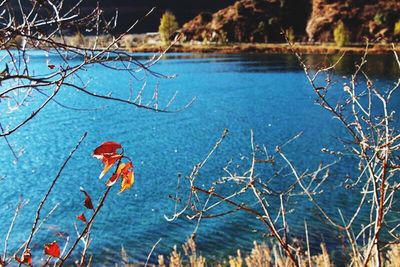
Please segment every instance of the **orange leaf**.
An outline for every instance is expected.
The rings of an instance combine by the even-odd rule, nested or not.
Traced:
[[[132,162],[128,162],[123,168],[121,171],[122,180],[121,187],[119,193],[121,193],[125,190],[130,188],[133,185],[134,181],[134,175],[133,166]]]
[[[114,163],[120,159],[121,159],[122,155],[118,154],[114,154],[116,155],[105,156],[104,154],[102,161],[104,164],[104,168],[99,177],[100,180],[108,171],[113,165]]]
[[[94,150],[93,155],[95,157],[102,157],[98,159],[101,159],[104,155],[104,154],[108,155],[117,154],[117,149],[119,149],[123,147],[118,143],[110,141],[109,142],[105,142],[103,143],[98,147]]]
[[[81,188],[81,190],[80,188],[81,192],[83,192],[85,196],[84,205],[85,207],[89,209],[93,209],[93,204],[89,195],[86,191]]]
[[[60,255],[60,250],[59,246],[55,240],[54,242],[50,243],[44,245],[44,253],[49,256],[58,258]]]
[[[121,175],[121,174],[123,167],[124,169],[125,163],[120,163],[120,165],[119,165],[117,170],[116,171],[107,182],[106,185],[108,186],[112,186],[118,179]]]
[[[30,250],[31,249],[26,249],[22,255],[21,258],[20,258],[16,256],[15,255],[15,259],[18,263],[30,266],[32,266],[32,256]]]
[[[77,219],[83,221],[85,223],[87,223],[87,220],[84,214],[83,213],[79,215],[78,214]]]
[[[115,182],[120,178],[118,177],[122,177],[122,179],[121,188],[119,193],[123,192],[124,190],[128,189],[132,186],[134,182],[134,178],[133,165],[131,161],[127,162],[129,163],[120,163],[117,170],[116,171],[107,182],[106,184],[107,186],[111,186],[115,184]]]

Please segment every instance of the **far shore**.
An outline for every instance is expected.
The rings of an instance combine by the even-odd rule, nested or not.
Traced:
[[[364,54],[366,47],[361,45],[340,47],[333,44],[295,44],[291,47],[287,44],[256,44],[252,43],[232,44],[192,44],[185,43],[181,44],[175,44],[167,51],[172,52],[206,53],[236,54],[239,53],[255,53],[278,54],[293,54],[292,48],[297,52],[304,54],[336,54],[340,53],[357,54]],[[158,52],[163,51],[167,48],[165,45],[157,44],[147,44],[134,47],[127,49],[131,52]],[[393,53],[393,46],[390,44],[370,44],[368,50],[368,54],[382,54]],[[399,44],[395,44],[395,51],[399,53],[400,49]]]

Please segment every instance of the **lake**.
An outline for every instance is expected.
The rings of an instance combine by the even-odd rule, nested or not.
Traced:
[[[34,254],[40,256],[43,244],[58,239],[54,233],[64,232],[75,238],[74,222],[80,227],[84,227],[75,217],[84,211],[81,187],[85,188],[96,203],[105,189],[104,182],[97,179],[102,167],[101,163],[91,156],[92,150],[105,141],[116,141],[121,143],[135,165],[135,183],[132,189],[118,195],[118,187],[113,189],[93,227],[90,254],[94,255],[93,262],[110,265],[121,262],[120,250],[123,246],[133,262],[145,261],[154,243],[162,237],[151,259],[154,263],[159,253],[169,253],[175,243],[179,248],[195,228],[196,221],[191,222],[183,217],[169,223],[163,215],[172,216],[174,204],[169,195],[174,195],[178,174],[188,175],[196,164],[204,159],[225,128],[229,129],[228,137],[200,173],[199,184],[205,186],[225,173],[223,169],[228,161],[249,163],[250,143],[250,129],[254,131],[256,144],[265,145],[270,151],[302,131],[300,138],[286,147],[284,151],[300,170],[316,168],[321,161],[329,162],[335,159],[320,152],[323,147],[342,148],[336,137],[345,133],[338,121],[315,103],[315,96],[295,58],[289,55],[251,55],[177,54],[166,55],[153,69],[167,75],[178,75],[173,79],[160,79],[138,72],[138,78],[147,78],[148,95],[151,99],[153,87],[159,86],[160,104],[166,104],[175,91],[179,93],[172,107],[180,108],[196,96],[192,107],[177,113],[158,113],[136,108],[132,106],[89,97],[69,88],[63,88],[57,98],[62,104],[86,110],[71,110],[52,103],[32,121],[10,136],[9,140],[16,150],[23,149],[24,153],[16,164],[4,139],[0,143],[0,193],[0,238],[5,237],[16,204],[21,196],[30,201],[20,212],[10,242],[10,251],[14,251],[29,235],[37,206],[67,155],[85,131],[89,133],[82,145],[68,164],[44,209],[48,213],[55,204],[60,204],[31,244]],[[243,212],[201,222],[197,237],[198,250],[208,257],[220,258],[235,254],[238,248],[249,251],[254,240],[270,242],[260,223]],[[297,200],[293,214],[288,214],[291,236],[304,240],[304,221],[307,221],[312,249],[318,251],[322,239],[330,248],[339,250],[340,244],[338,233],[325,223],[314,207],[302,197]],[[351,175],[355,168],[349,161],[334,167],[322,195],[317,199],[337,217],[337,208],[343,209],[345,214],[351,214],[355,198],[343,186],[346,175]],[[135,93],[140,90],[143,82],[125,74],[116,75],[102,67],[92,67],[80,74],[83,80],[90,80],[89,89],[106,94],[112,91],[114,95],[128,98],[130,86]],[[392,55],[369,56],[368,71],[381,89],[387,89],[397,79],[399,72]],[[338,67],[334,78],[338,98],[343,92],[341,86],[360,57],[348,55]],[[30,65],[38,72],[48,72],[46,62],[49,58],[53,64],[59,64],[57,56],[45,57],[41,52],[31,54]],[[0,113],[1,123],[15,125],[26,114],[19,110],[8,114],[4,105]],[[335,58],[308,55],[307,59],[310,64],[319,64]],[[400,97],[395,95],[393,105],[397,111]],[[136,54],[141,61],[149,58],[150,54]],[[43,98],[37,96],[32,105]]]

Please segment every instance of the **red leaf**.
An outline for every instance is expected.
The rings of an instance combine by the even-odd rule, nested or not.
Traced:
[[[111,155],[113,154],[117,154],[117,150],[123,147],[120,144],[116,142],[109,141],[103,143],[98,147],[94,150],[93,155],[95,157],[101,157],[101,159],[104,155],[105,154]]]
[[[127,163],[121,163],[121,159],[124,157],[122,152],[118,153],[117,150],[120,149],[123,151],[121,144],[114,142],[111,141],[103,143],[93,151],[93,156],[102,161],[104,165],[104,168],[99,177],[102,178],[117,161],[119,165],[117,169],[107,182],[106,185],[110,186],[114,185],[119,178],[122,177],[122,181],[121,186],[120,193],[129,188],[133,185],[134,181],[134,176],[133,165],[131,161]]]
[[[50,243],[44,245],[44,253],[49,256],[59,258],[60,256],[60,250],[59,246],[55,240],[54,242]]]
[[[87,223],[87,220],[84,214],[83,213],[79,215],[78,214],[77,219],[82,221],[86,223]]]
[[[20,258],[15,255],[15,259],[18,263],[30,266],[32,266],[32,256],[30,250],[31,249],[26,249],[24,253],[22,254],[21,258]]]
[[[115,142],[109,141],[110,142],[105,142],[95,149],[93,153],[93,156],[102,161],[104,165],[104,168],[99,177],[101,179],[114,164],[116,162],[122,158],[122,155],[116,152],[119,149],[123,147],[120,144]]]
[[[84,205],[85,207],[89,209],[93,209],[93,204],[89,195],[85,190],[81,189],[81,192],[83,192],[85,196]]]
[[[48,64],[48,68],[50,69],[54,69],[55,67],[56,66],[52,64]]]

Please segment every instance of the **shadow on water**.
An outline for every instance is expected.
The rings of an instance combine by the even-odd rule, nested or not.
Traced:
[[[229,62],[237,62],[243,65],[244,69],[249,72],[289,71],[301,70],[296,56],[288,54],[230,54],[226,55],[222,54],[182,53],[169,53],[162,58],[165,60],[184,60],[188,63],[195,61],[196,63]],[[301,56],[305,63],[313,69],[324,68],[338,62],[334,70],[336,75],[343,75],[347,76],[353,73],[356,69],[356,65],[360,63],[362,55],[350,54],[323,55],[307,54]],[[397,79],[400,73],[400,69],[393,54],[383,54],[381,55],[367,55],[367,63],[364,68],[365,72],[373,78],[390,79]],[[139,58],[141,57],[146,58],[145,54],[139,54]]]

